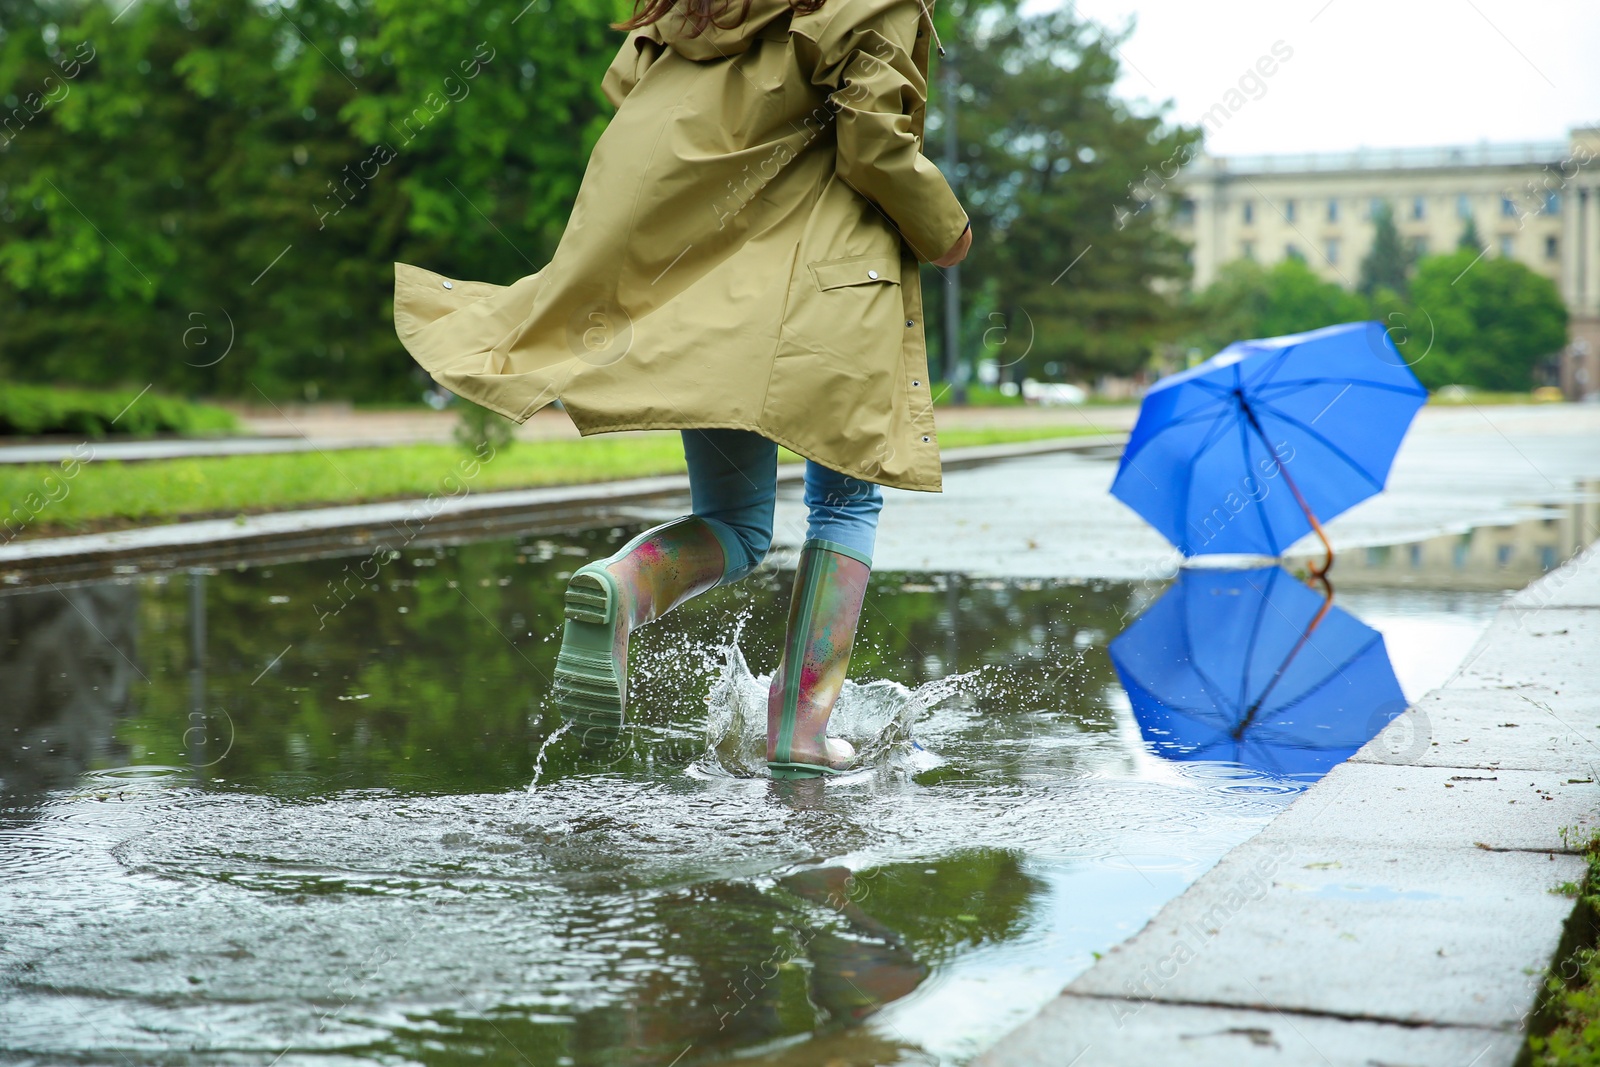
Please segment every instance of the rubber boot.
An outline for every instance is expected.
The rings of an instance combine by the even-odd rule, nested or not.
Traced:
[[[629,634],[689,599],[719,584],[727,575],[728,553],[711,523],[691,515],[645,531],[608,558],[584,565],[570,577],[565,597],[565,622],[554,674],[554,696],[564,718],[583,730],[586,743],[608,743],[615,738],[625,719],[627,699],[627,650]]]
[[[870,561],[855,551],[830,541],[811,539],[803,544],[794,585],[782,657],[769,689],[767,752],[769,770],[775,779],[807,778],[847,771],[855,754],[848,742],[825,736],[828,721],[845,679],[870,570]]]

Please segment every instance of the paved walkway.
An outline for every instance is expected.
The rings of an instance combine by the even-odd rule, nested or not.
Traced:
[[[1570,850],[1562,829],[1596,827],[1600,748],[1600,544],[1533,584],[1504,608],[1453,681],[1433,691],[1167,906],[1141,931],[1071,983],[1060,997],[980,1059],[977,1067],[1083,1064],[1288,1065],[1512,1065],[1548,966],[1558,959],[1576,902],[1552,889],[1583,877],[1585,862]]]

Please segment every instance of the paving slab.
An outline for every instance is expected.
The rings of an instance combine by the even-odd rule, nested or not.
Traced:
[[[1429,693],[1393,721],[1354,756],[1350,762],[1439,767],[1554,771],[1572,777],[1596,779],[1600,764],[1600,699],[1594,700],[1595,712],[1585,715],[1555,711],[1547,702],[1531,700],[1501,689],[1450,688]]]
[[[1485,847],[1503,850],[1566,851],[1563,827],[1592,827],[1600,822],[1600,791],[1594,783],[1571,781],[1573,775],[1564,770],[1479,769],[1401,766],[1366,762],[1348,762],[1335,768],[1313,789],[1278,816],[1269,827],[1273,835],[1300,842],[1321,840],[1395,849],[1471,849]]]
[[[1184,1003],[1214,1004],[1400,1022],[1516,1029],[1533,1002],[1545,967],[1559,946],[1573,901],[1551,890],[1582,876],[1583,858],[1571,854],[1429,847],[1393,840],[1380,844],[1279,830],[1276,822],[1255,839],[1233,851],[1189,891],[1172,901],[1136,937],[1116,948],[1066,988],[1069,993]]]
[[[1038,1026],[1019,1029],[976,1061],[973,1067],[1093,1067],[1100,1064],[1181,1065],[1188,1067],[1367,1067],[1404,1064],[1410,1067],[1460,1067],[1513,1061],[1522,1040],[1518,1034],[1466,1027],[1414,1027],[1258,1010],[1149,1003],[1069,994],[1056,999],[1039,1014]]]
[[[1448,688],[1497,688],[1523,690],[1530,698],[1563,697],[1569,707],[1575,701],[1600,709],[1600,611],[1557,607],[1532,608],[1508,606],[1500,611],[1479,646],[1465,659],[1459,675],[1449,683]]]

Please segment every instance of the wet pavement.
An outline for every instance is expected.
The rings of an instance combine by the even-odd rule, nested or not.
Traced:
[[[787,595],[783,553],[745,583],[701,597],[637,638],[633,728],[623,746],[589,752],[565,734],[546,698],[564,575],[632,533],[633,525],[332,558],[150,575],[0,596],[0,929],[0,1045],[14,1061],[50,1063],[457,1063],[608,1064],[964,1062],[1016,1025],[1277,813],[1327,766],[1306,730],[1364,741],[1410,700],[1448,679],[1510,589],[1595,530],[1582,453],[1558,460],[1513,437],[1559,484],[1552,494],[1499,488],[1490,470],[1454,514],[1490,516],[1497,525],[1424,529],[1340,561],[1351,579],[1329,607],[1285,571],[1205,573],[1173,586],[1162,548],[1136,541],[1137,520],[1102,519],[1091,494],[1068,510],[1036,486],[1109,481],[1110,460],[1059,455],[955,474],[949,496],[887,511],[884,545],[836,728],[864,750],[866,768],[833,782],[773,783],[761,770],[764,694]],[[1224,750],[1191,731],[1196,701],[1168,691],[1140,665],[1194,664],[1246,743]],[[1377,673],[1329,705],[1309,698],[1338,673],[1341,648]],[[988,543],[1011,523],[1042,537],[1031,573]],[[1191,639],[1232,626],[1252,633],[1242,668]],[[968,491],[967,530],[931,539],[928,508],[947,507]],[[1434,490],[1424,467],[1396,473]]]

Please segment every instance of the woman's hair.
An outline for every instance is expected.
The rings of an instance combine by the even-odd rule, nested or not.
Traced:
[[[748,15],[752,0],[741,0],[733,17],[725,22],[719,20],[735,7],[733,0],[634,0],[634,13],[627,21],[612,24],[612,28],[622,30],[638,29],[656,22],[675,10],[679,11],[689,26],[689,37],[699,36],[709,25],[725,29],[740,25]],[[811,13],[821,8],[825,0],[789,0],[790,7],[798,13]]]

